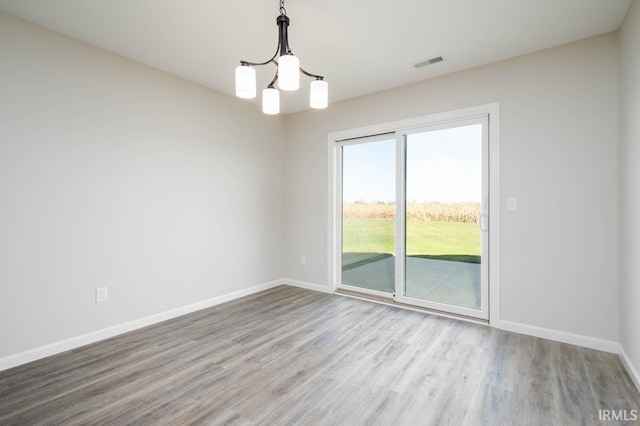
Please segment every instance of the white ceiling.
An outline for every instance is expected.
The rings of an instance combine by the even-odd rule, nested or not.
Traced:
[[[291,24],[289,31],[290,45],[304,68],[311,72],[324,75],[329,84],[330,103],[489,63],[616,30],[620,27],[632,0],[399,0],[386,2],[367,0],[287,0],[285,5]],[[0,10],[131,59],[230,95],[234,95],[234,69],[240,60],[265,61],[276,51],[279,0],[0,0]],[[302,91],[281,93],[282,113],[289,113],[308,109],[308,81],[303,77]],[[274,67],[268,66],[257,68],[259,90],[273,78]],[[441,54],[445,62],[417,69],[412,65]]]

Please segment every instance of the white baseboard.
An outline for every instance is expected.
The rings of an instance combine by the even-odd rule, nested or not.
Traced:
[[[0,371],[4,370],[30,362],[112,337],[190,313],[207,308],[282,285],[285,280],[276,280],[206,300],[149,316],[68,339],[25,351],[20,353],[0,358]]]
[[[291,279],[284,278],[279,281],[283,284],[310,290],[326,293],[332,293],[327,285],[325,286],[306,282],[293,280]]]
[[[603,351],[613,353],[619,353],[619,346],[618,342],[612,341],[571,333],[549,329],[510,321],[501,320],[499,324],[499,328],[504,330],[546,339],[575,345]]]
[[[640,375],[638,371],[634,366],[624,348],[620,343],[619,348],[619,354],[623,364],[634,383],[640,393]]]

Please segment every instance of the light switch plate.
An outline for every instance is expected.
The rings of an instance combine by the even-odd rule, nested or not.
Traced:
[[[508,197],[507,200],[507,210],[510,211],[517,211],[518,209],[518,201],[516,197]]]

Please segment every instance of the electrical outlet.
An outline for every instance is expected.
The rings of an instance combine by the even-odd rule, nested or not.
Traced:
[[[108,288],[106,287],[99,287],[101,288],[96,288],[96,292],[95,296],[96,300],[96,303],[100,303],[107,302],[108,298]]]
[[[303,254],[303,256],[300,256],[300,264],[302,265],[306,265],[306,258]]]

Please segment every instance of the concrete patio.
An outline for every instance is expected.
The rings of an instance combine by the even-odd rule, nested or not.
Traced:
[[[431,301],[476,309],[480,308],[480,264],[413,257],[406,257],[406,296]],[[342,282],[348,285],[391,293],[394,291],[395,257],[391,256],[349,269],[342,272]]]

